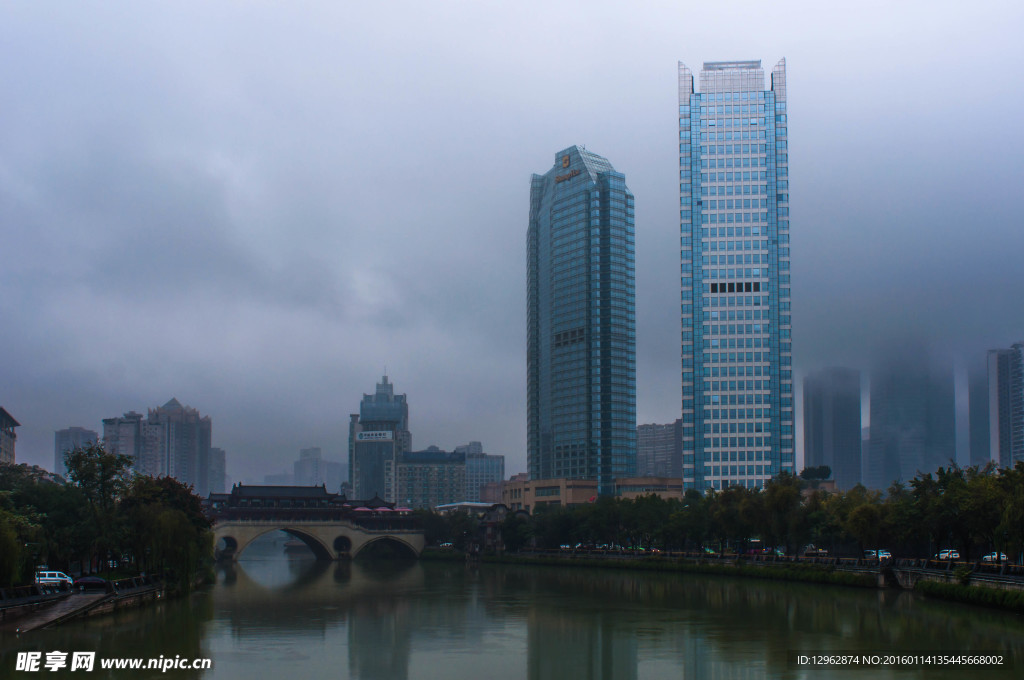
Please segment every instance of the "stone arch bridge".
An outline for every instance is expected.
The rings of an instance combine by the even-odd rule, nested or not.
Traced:
[[[371,546],[381,544],[390,546],[395,553],[418,557],[424,548],[425,542],[423,531],[407,508],[399,508],[378,498],[365,501],[349,501],[344,495],[329,493],[322,487],[249,486],[235,485],[229,494],[211,494],[206,503],[208,515],[212,521],[218,559],[237,560],[248,545],[261,536],[272,531],[283,531],[305,543],[320,560],[352,559]]]
[[[267,533],[279,530],[285,532],[306,544],[318,559],[327,560],[354,558],[371,544],[384,543],[417,558],[424,548],[425,541],[422,530],[411,528],[369,528],[345,519],[326,520],[248,519],[226,519],[216,519],[213,529],[217,547],[217,559],[236,560],[250,543]]]

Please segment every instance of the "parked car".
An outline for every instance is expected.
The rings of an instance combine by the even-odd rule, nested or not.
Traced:
[[[876,550],[864,550],[864,559],[877,559],[878,555]]]
[[[892,559],[892,554],[888,551],[880,548],[877,552],[877,556],[879,560],[886,559]]]
[[[876,559],[880,560],[887,559],[891,559],[892,555],[889,551],[882,549],[875,549],[873,550],[865,550],[864,555],[864,559]]]
[[[73,579],[63,572],[57,571],[37,571],[35,577],[35,583],[41,585],[59,585],[63,584],[70,585],[73,583]]]
[[[84,576],[74,580],[74,586],[80,590],[105,590],[107,586],[107,581],[101,577],[95,576]]]
[[[997,552],[993,552],[983,556],[981,561],[988,562],[1005,562],[1007,558],[1006,554]]]
[[[935,559],[940,560],[957,560],[961,558],[957,550],[948,549],[944,549],[935,555]]]

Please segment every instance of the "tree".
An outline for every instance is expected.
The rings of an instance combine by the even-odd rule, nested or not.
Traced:
[[[425,541],[427,545],[438,545],[451,539],[450,532],[450,528],[444,517],[438,513],[431,510],[423,509],[413,510],[413,514],[419,522],[424,532]]]
[[[118,544],[120,530],[117,503],[127,487],[130,477],[131,457],[107,452],[100,443],[90,443],[66,452],[64,458],[70,480],[83,492],[95,533],[92,555],[106,562]]]
[[[6,510],[0,504],[0,587],[9,587],[19,582],[25,570],[25,556],[23,548],[23,542],[19,535],[19,518]]]
[[[865,503],[853,508],[846,520],[846,531],[857,540],[862,553],[867,545],[876,545],[880,530],[881,511],[876,504]]]
[[[1019,559],[1024,551],[1024,462],[1018,461],[1012,469],[1003,470],[999,480],[1003,490],[1004,504],[999,523],[995,531],[997,545],[1005,545],[1008,554],[1015,554]]]
[[[801,480],[786,472],[782,472],[765,485],[765,513],[767,520],[767,532],[773,544],[777,545],[781,542],[785,544],[787,553],[791,552],[790,548],[800,539],[797,521],[797,512],[801,503]]]
[[[525,546],[532,536],[532,528],[530,524],[530,520],[521,513],[517,512],[511,512],[506,517],[502,524],[502,541],[507,550],[515,552]]]
[[[962,500],[964,507],[966,527],[975,544],[986,550],[993,548],[997,537],[997,530],[1005,504],[1006,498],[1003,488],[994,473],[994,467],[991,463],[981,468],[973,466],[966,469],[966,492]]]
[[[121,499],[119,507],[127,529],[127,540],[137,567],[144,571],[157,571],[172,575],[177,586],[186,591],[190,589],[204,560],[212,556],[212,539],[209,520],[202,511],[201,499],[193,493],[190,487],[173,478],[139,476],[134,478]]]
[[[753,535],[755,528],[748,523],[749,513],[743,511],[745,507],[745,501],[751,493],[760,493],[740,486],[732,486],[720,492],[709,495],[708,500],[711,523],[711,532],[712,536],[738,547]]]
[[[830,466],[825,465],[814,467],[806,467],[800,472],[799,477],[804,480],[825,480],[831,477],[832,472]]]
[[[629,547],[641,547],[645,549],[651,548],[656,536],[660,536],[660,530],[665,524],[670,514],[668,501],[652,493],[653,494],[639,496],[626,506],[628,524],[633,529]]]

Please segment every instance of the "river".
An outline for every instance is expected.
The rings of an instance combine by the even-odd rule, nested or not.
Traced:
[[[638,679],[867,678],[1024,678],[1024,618],[1010,613],[932,600],[910,593],[715,577],[604,570],[439,563],[328,563],[284,554],[279,543],[266,541],[247,550],[237,565],[217,569],[217,583],[190,596],[17,637],[6,635],[0,677],[193,678],[236,680],[325,678],[439,680],[461,679],[510,680]],[[998,667],[935,666],[897,669],[860,663],[843,669],[799,666],[796,655],[851,655],[907,655],[1000,654],[1006,665]],[[16,651],[97,651],[96,671],[14,672]],[[100,670],[99,658],[211,658],[211,670]]]

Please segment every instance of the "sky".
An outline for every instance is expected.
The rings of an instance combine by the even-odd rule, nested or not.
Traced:
[[[78,425],[102,432],[101,418],[158,407],[173,397],[213,418],[213,445],[226,449],[229,479],[253,483],[290,467],[302,447],[321,446],[327,459],[346,457],[348,417],[385,372],[408,400],[414,449],[482,441],[487,452],[506,455],[506,474],[525,470],[525,250],[531,175],[551,169],[557,151],[577,143],[609,159],[636,196],[637,422],[673,422],[680,410],[677,62],[699,71],[703,61],[760,59],[767,72],[783,56],[787,64],[795,375],[833,364],[866,368],[873,352],[923,337],[932,350],[970,361],[1024,338],[1024,298],[1021,294],[1024,218],[1018,209],[1024,168],[1022,4],[1009,2],[655,3],[590,2],[406,2],[370,3],[197,2],[117,3],[0,2],[0,386],[0,404],[18,420],[17,460],[52,468],[54,430]]]

